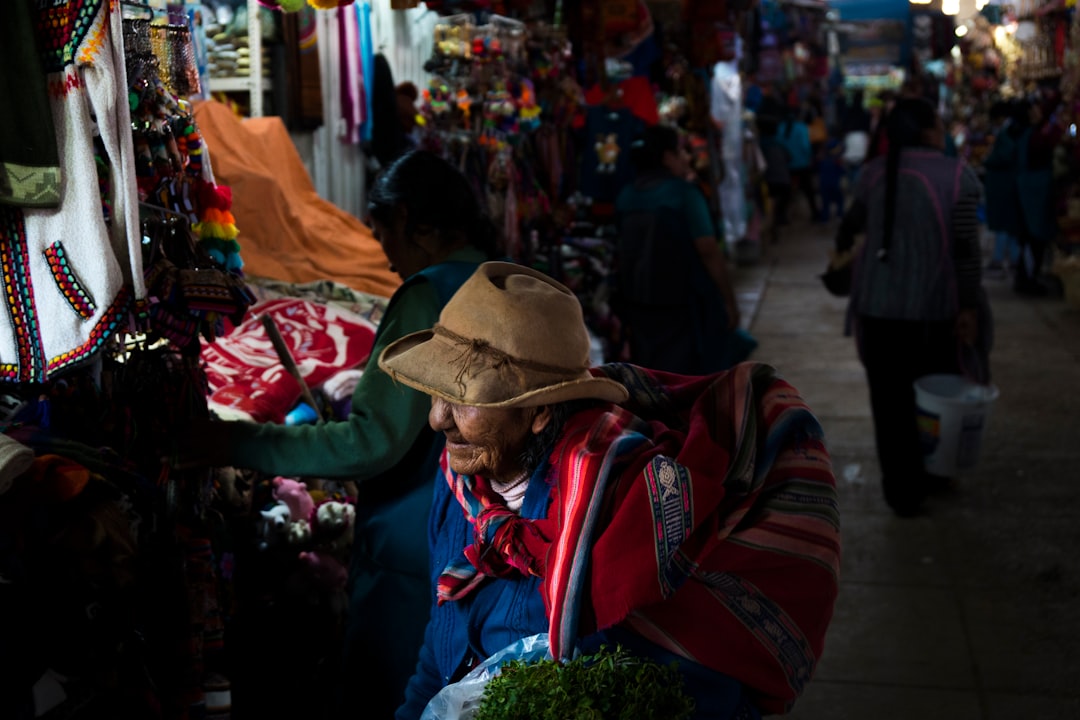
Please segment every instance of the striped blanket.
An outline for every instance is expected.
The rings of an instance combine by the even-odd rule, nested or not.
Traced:
[[[724,373],[698,379],[611,364],[597,370],[629,387],[631,398],[624,406],[608,406],[579,413],[569,420],[551,457],[553,503],[539,535],[549,539],[543,563],[509,558],[519,570],[541,568],[553,657],[570,657],[578,638],[619,624],[672,652],[742,681],[763,713],[787,712],[808,682],[821,655],[837,592],[841,540],[835,482],[819,424],[794,389],[765,364],[744,363]],[[506,547],[535,552],[536,532],[529,543],[507,543]],[[479,564],[480,574],[505,574],[488,567]]]

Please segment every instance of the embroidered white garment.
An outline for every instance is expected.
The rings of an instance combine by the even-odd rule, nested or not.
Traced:
[[[58,149],[64,173],[60,207],[53,209],[0,209],[0,266],[5,284],[8,322],[0,322],[0,380],[20,382],[42,381],[91,357],[127,320],[131,301],[145,297],[141,252],[133,147],[122,41],[122,24],[118,4],[107,0],[56,0],[34,4],[39,17],[38,43],[45,65]],[[100,147],[95,152],[95,133],[100,136]]]

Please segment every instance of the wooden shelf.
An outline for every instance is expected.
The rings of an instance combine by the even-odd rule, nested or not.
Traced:
[[[254,79],[249,76],[236,76],[234,77],[226,77],[210,78],[209,82],[210,92],[250,92],[254,90]],[[260,85],[263,92],[272,89],[271,80],[264,76]]]
[[[246,0],[248,12],[247,20],[249,56],[258,61],[251,69],[254,74],[249,76],[221,77],[209,79],[209,91],[214,92],[243,92],[249,94],[249,117],[259,117],[263,115],[264,93],[271,85],[271,81],[262,75],[263,64],[262,49],[262,34],[258,0]]]

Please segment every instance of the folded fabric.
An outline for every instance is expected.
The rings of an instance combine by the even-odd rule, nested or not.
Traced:
[[[350,369],[338,373],[332,376],[323,383],[322,388],[324,392],[332,402],[338,402],[351,397],[356,388],[364,371],[357,369]]]
[[[0,495],[4,494],[11,486],[15,480],[29,469],[34,459],[34,453],[29,447],[5,435],[0,434]]]

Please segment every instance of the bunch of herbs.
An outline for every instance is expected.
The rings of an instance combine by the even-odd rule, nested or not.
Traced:
[[[621,646],[602,646],[596,654],[579,657],[564,663],[549,659],[531,663],[516,660],[503,665],[500,674],[489,680],[473,720],[685,720],[693,714],[694,702],[684,691],[682,677],[675,664],[662,666],[655,662],[634,656]]]

